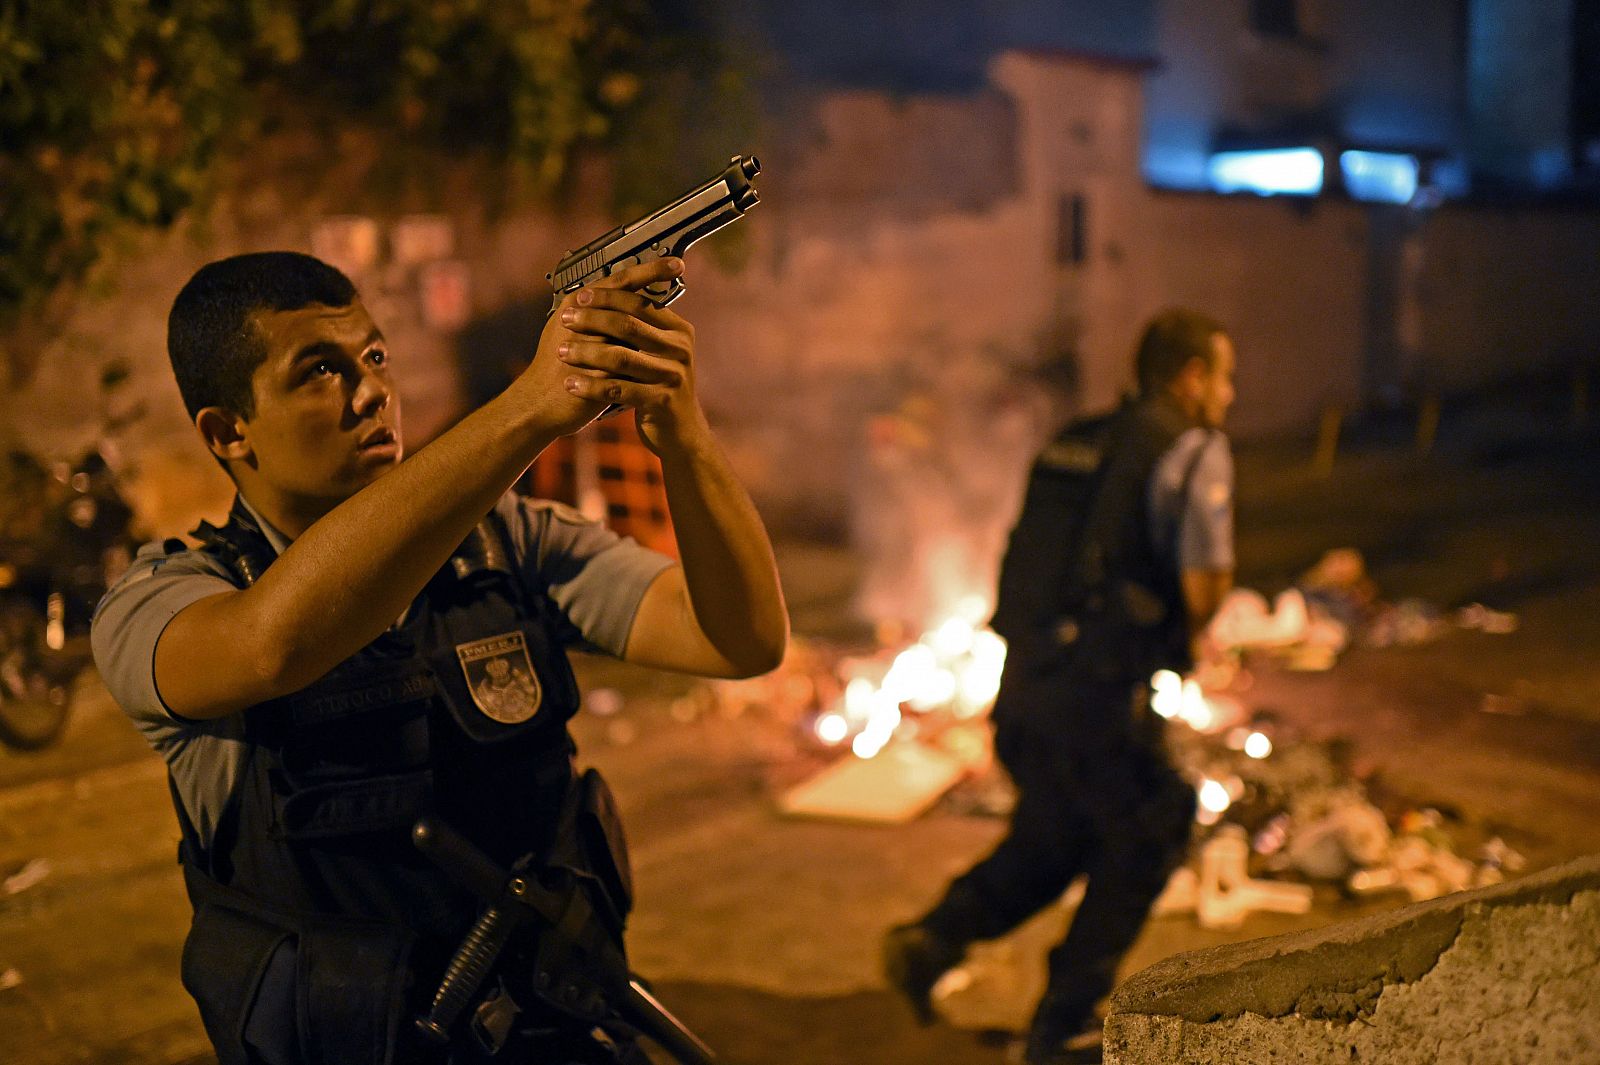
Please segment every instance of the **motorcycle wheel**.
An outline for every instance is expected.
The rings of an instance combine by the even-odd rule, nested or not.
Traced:
[[[6,609],[0,609],[0,743],[24,751],[34,751],[50,746],[64,730],[70,709],[72,689],[70,680],[51,674],[44,649],[44,619],[33,610],[8,603]]]

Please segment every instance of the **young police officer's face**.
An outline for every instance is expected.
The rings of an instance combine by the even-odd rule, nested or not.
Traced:
[[[1199,414],[1203,424],[1214,428],[1222,425],[1235,398],[1234,376],[1235,352],[1229,336],[1222,333],[1214,333],[1211,338],[1211,358],[1202,379]]]
[[[267,489],[286,495],[319,499],[341,499],[353,494],[399,462],[403,455],[399,398],[395,393],[384,339],[359,299],[344,307],[313,305],[291,311],[258,311],[253,320],[266,344],[268,354],[253,376],[255,412],[244,424],[254,473]]]

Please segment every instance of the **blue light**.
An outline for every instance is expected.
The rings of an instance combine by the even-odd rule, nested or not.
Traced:
[[[1314,196],[1322,190],[1324,170],[1323,154],[1311,147],[1278,149],[1226,151],[1213,154],[1208,161],[1208,175],[1212,189],[1220,193],[1248,192],[1263,195],[1285,194]]]
[[[1467,197],[1471,190],[1470,170],[1464,158],[1445,158],[1434,162],[1430,170],[1430,183],[1442,197],[1449,199],[1458,199]]]
[[[1418,163],[1415,157],[1404,154],[1349,150],[1340,154],[1340,166],[1346,190],[1353,198],[1366,201],[1400,204],[1409,203],[1416,194],[1418,185]]]

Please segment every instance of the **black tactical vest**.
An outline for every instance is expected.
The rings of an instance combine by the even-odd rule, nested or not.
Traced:
[[[1158,550],[1153,540],[1148,503],[1150,479],[1160,459],[1193,423],[1168,401],[1129,402],[1115,412],[1071,422],[1040,454],[1031,470],[1025,500],[1002,562],[993,628],[1008,640],[1013,669],[1069,667],[1084,679],[1129,681],[1147,678],[1157,667],[1184,668],[1188,665],[1187,624],[1174,549]]]
[[[573,776],[566,724],[578,707],[578,690],[563,647],[576,634],[545,594],[524,587],[513,571],[499,517],[491,513],[426,585],[403,621],[305,689],[243,711],[248,753],[240,781],[208,847],[202,847],[179,802],[184,841],[181,856],[197,914],[184,957],[184,979],[225,1062],[251,978],[235,955],[283,933],[298,937],[301,973],[312,1001],[352,1001],[349,1017],[325,1016],[319,1021],[349,1061],[388,1061],[395,1022],[409,980],[433,981],[477,913],[478,904],[414,849],[409,830],[423,813],[442,817],[506,868],[521,856],[547,850]],[[221,530],[205,524],[194,534],[248,585],[276,556],[249,513],[238,502]]]

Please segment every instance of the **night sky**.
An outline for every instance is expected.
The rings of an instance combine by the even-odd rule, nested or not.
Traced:
[[[985,64],[995,53],[1009,47],[1061,48],[1125,56],[1149,56],[1155,48],[1155,5],[1153,0],[1090,3],[1053,0],[973,0],[959,3],[916,0],[750,0],[745,17],[754,19],[795,74],[814,84],[925,92],[967,90],[983,84]]]

